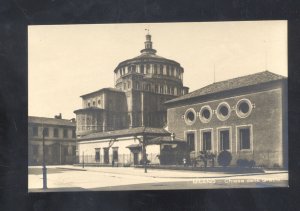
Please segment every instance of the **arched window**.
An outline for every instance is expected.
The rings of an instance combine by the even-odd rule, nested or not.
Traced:
[[[144,73],[144,65],[142,65],[144,64],[140,65],[140,71],[143,75]]]
[[[146,85],[146,90],[149,91],[151,90],[151,85],[149,84]]]
[[[160,93],[163,94],[163,85],[160,85]]]
[[[155,85],[155,93],[158,93],[158,85]]]
[[[157,64],[154,64],[154,74],[157,74]]]
[[[174,95],[178,96],[176,95],[178,95],[177,88],[178,87],[174,87]]]
[[[169,75],[169,65],[167,65],[166,68],[166,74]]]
[[[147,64],[146,67],[146,74],[149,74],[150,72],[150,64]]]

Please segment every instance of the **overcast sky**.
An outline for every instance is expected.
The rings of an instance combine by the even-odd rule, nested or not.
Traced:
[[[62,113],[63,118],[69,119],[75,117],[74,110],[81,108],[81,95],[106,87],[114,87],[114,68],[122,61],[140,55],[140,50],[144,48],[145,37],[146,33],[145,28],[149,29],[152,36],[153,48],[157,50],[157,55],[177,61],[184,69],[184,85],[190,87],[190,92],[214,82],[214,68],[215,70],[215,80],[220,81],[240,76],[268,70],[281,75],[287,76],[287,21],[256,21],[254,22],[208,22],[198,23],[112,24],[66,25],[29,26],[28,35],[29,46],[28,61],[29,86],[28,91],[29,115],[34,116],[54,117],[57,113]]]

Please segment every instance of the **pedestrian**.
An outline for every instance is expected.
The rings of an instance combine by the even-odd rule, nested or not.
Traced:
[[[183,163],[186,168],[186,158],[184,156],[183,161]]]
[[[114,160],[112,160],[112,167],[114,167]]]

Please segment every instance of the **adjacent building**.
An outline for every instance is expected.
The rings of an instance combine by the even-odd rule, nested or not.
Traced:
[[[214,83],[180,97],[171,100],[165,103],[168,108],[168,130],[176,134],[176,136],[186,141],[188,150],[191,156],[197,156],[200,151],[209,151],[217,155],[224,150],[231,152],[233,158],[231,164],[236,165],[238,159],[254,160],[257,166],[276,167],[287,167],[288,158],[287,153],[288,146],[287,127],[287,78],[267,71],[254,74]]]
[[[75,119],[70,120],[62,119],[61,114],[53,118],[31,116],[28,117],[28,165],[41,165],[43,157],[43,138],[45,145],[45,160],[47,165],[54,165],[71,164],[75,163],[76,155],[76,126]]]

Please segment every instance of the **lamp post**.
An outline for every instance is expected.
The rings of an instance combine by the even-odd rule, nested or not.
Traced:
[[[143,147],[143,155],[144,169],[144,173],[147,173],[147,161],[146,146],[146,142],[145,144],[146,140],[146,136],[144,134],[143,137],[143,143],[142,141]]]
[[[83,154],[82,157],[83,155],[82,160],[82,168],[84,168],[84,152],[83,150]]]
[[[139,143],[142,143],[142,153],[143,159],[142,157],[144,168],[144,173],[147,173],[147,163],[146,148],[146,142],[145,144],[146,137],[144,134],[142,137],[143,140],[141,140],[141,138],[136,137],[138,136],[133,137],[139,141]]]
[[[42,130],[42,139],[43,155],[42,164],[43,180],[43,190],[47,189],[47,171],[45,159],[45,137],[44,139],[45,135],[45,130],[43,125]]]

